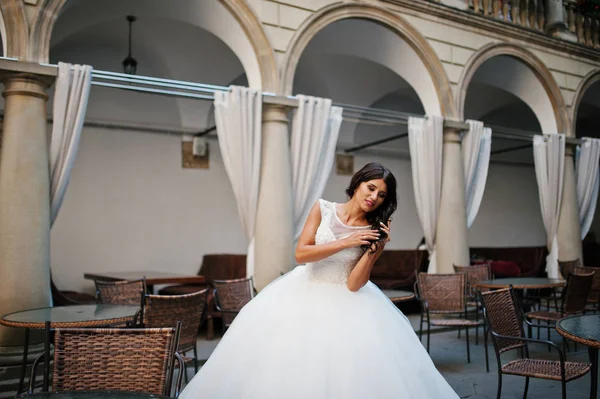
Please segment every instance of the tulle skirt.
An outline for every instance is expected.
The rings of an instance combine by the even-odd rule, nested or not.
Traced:
[[[409,321],[379,289],[370,282],[357,292],[350,292],[346,286],[310,280],[306,266],[298,266],[292,271],[273,282],[242,309],[206,363],[181,393],[180,399],[205,398],[242,398],[273,399],[296,398],[319,399],[387,398],[422,399],[459,398],[437,370],[420,342]]]

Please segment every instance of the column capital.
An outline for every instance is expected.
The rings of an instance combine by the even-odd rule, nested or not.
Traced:
[[[291,108],[283,105],[277,104],[263,104],[262,117],[262,123],[273,122],[277,122],[287,124],[289,123],[287,115]]]
[[[454,127],[448,127],[444,126],[443,131],[443,142],[446,143],[460,143],[462,139],[462,130]]]
[[[36,97],[46,100],[48,99],[47,90],[53,82],[53,78],[45,76],[23,73],[6,73],[0,72],[0,78],[5,86],[5,89],[2,95],[5,98],[12,95],[20,95]]]
[[[568,143],[565,147],[565,157],[573,157],[573,156],[575,152],[575,145],[568,145]]]

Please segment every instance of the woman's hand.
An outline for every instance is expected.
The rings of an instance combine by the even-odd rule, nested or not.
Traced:
[[[391,239],[390,235],[391,233],[391,218],[388,222],[388,225],[386,225],[382,222],[380,222],[381,230],[387,235],[385,239],[375,242],[371,243],[369,250],[370,254],[379,257],[383,251],[386,245]]]
[[[344,244],[345,242],[347,248],[359,247],[365,245],[369,245],[374,241],[379,240],[380,234],[378,230],[363,230],[354,233],[344,239]]]
[[[388,223],[386,226],[383,222],[380,222],[381,228],[386,234],[387,236],[384,241],[385,241],[385,243],[389,242],[391,239],[391,223],[392,219],[390,219],[389,218]]]
[[[351,272],[348,278],[347,285],[350,291],[356,292],[368,282],[371,271],[375,263],[382,253],[385,247],[386,243],[390,241],[390,226],[391,218],[386,225],[381,222],[381,231],[385,232],[387,235],[386,239],[379,240],[380,234],[373,234],[377,236],[376,242],[369,242],[369,248],[365,251],[355,267]],[[364,232],[360,232],[352,235],[358,235],[365,234]]]

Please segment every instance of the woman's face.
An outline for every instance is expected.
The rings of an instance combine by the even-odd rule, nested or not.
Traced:
[[[376,179],[360,183],[355,192],[354,197],[357,201],[360,207],[366,212],[371,212],[378,208],[384,201],[387,194],[387,185],[383,179]]]

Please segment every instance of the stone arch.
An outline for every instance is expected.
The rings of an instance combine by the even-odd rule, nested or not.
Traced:
[[[266,91],[275,92],[279,92],[279,83],[277,65],[275,59],[273,48],[266,34],[260,21],[248,4],[246,0],[220,0],[236,19],[240,24],[246,33],[252,45],[260,67],[262,85],[262,89]]]
[[[23,59],[24,54],[27,50],[29,43],[28,25],[23,1],[19,0],[9,0],[0,2],[1,21],[0,26],[2,36],[3,54],[7,57],[13,57]]]
[[[570,127],[572,131],[573,136],[577,135],[576,134],[576,126],[578,113],[580,105],[585,95],[592,86],[598,82],[600,82],[600,70],[594,70],[584,77],[580,83],[575,93],[571,107],[570,114]]]
[[[2,13],[0,12],[0,38],[2,41],[2,45],[1,49],[2,51],[1,55],[6,55],[7,53],[7,36],[6,27]]]
[[[292,95],[294,78],[302,54],[312,39],[322,30],[329,25],[338,21],[346,19],[362,19],[377,23],[393,32],[415,52],[426,69],[433,85],[438,103],[437,107],[444,117],[455,118],[455,107],[448,78],[441,62],[425,38],[411,25],[398,15],[382,7],[364,3],[338,3],[323,8],[305,21],[292,38],[288,46],[283,64],[281,88],[284,95]]]
[[[245,0],[218,0],[225,7],[238,22],[245,33],[253,49],[260,77],[260,85],[263,90],[277,92],[279,83],[277,69],[273,49],[264,31],[261,22]],[[59,14],[68,0],[45,0],[41,7],[37,20],[32,29],[32,37],[37,38],[38,46],[31,50],[36,53],[31,56],[37,56],[37,60],[48,62],[52,30]]]
[[[55,22],[58,17],[63,6],[69,0],[43,0],[38,6],[38,11],[32,25],[30,34],[31,42],[27,52],[27,57],[29,61],[38,62],[49,62],[50,39]]]
[[[551,73],[539,58],[525,48],[509,43],[496,43],[485,46],[471,56],[462,72],[457,93],[456,103],[458,112],[457,115],[460,120],[464,119],[464,109],[467,92],[469,85],[478,69],[486,62],[491,59],[498,56],[509,56],[524,64],[535,76],[543,88],[551,106],[554,116],[554,122],[553,126],[549,128],[550,123],[542,120],[539,121],[544,131],[544,124],[546,124],[546,133],[564,133],[571,136],[572,134],[568,121],[568,117],[563,97],[558,85]],[[535,113],[535,105],[527,103]],[[521,98],[526,103],[528,102]]]

